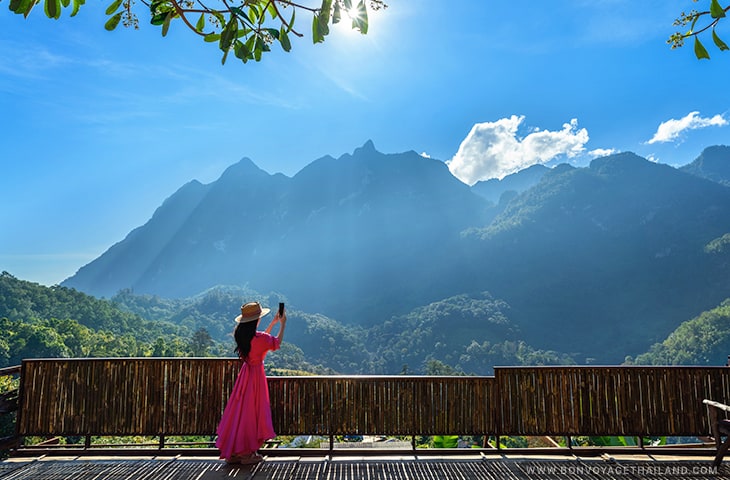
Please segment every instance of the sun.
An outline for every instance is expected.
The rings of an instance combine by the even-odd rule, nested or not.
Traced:
[[[341,36],[345,36],[349,37],[358,36],[362,35],[361,31],[355,26],[356,24],[351,16],[347,12],[343,12],[341,20],[337,23],[332,25],[332,30]]]
[[[374,21],[379,21],[380,14],[384,8],[367,8],[367,11],[361,10],[366,7],[359,7],[354,2],[351,8],[347,9],[343,7],[339,9],[340,11],[340,18],[338,22],[332,25],[334,30],[338,35],[342,35],[350,37],[359,36],[365,34],[369,36],[373,33],[371,28]]]

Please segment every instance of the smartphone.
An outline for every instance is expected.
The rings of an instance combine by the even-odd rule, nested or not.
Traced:
[[[283,316],[284,310],[284,303],[282,302],[279,303],[278,314],[280,317]]]

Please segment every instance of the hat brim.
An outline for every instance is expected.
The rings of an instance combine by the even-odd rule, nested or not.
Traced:
[[[246,323],[256,321],[265,316],[272,311],[268,308],[262,308],[260,314],[250,317],[243,317],[239,315],[235,318],[235,322],[238,323]]]

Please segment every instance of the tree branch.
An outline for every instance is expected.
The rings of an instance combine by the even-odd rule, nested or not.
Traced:
[[[206,34],[197,30],[188,20],[185,15],[187,11],[182,8],[179,4],[177,0],[171,0],[172,3],[177,13],[185,24],[189,27],[188,28],[197,34],[204,37]],[[191,14],[195,12],[190,11]]]
[[[281,22],[286,28],[289,31],[293,33],[300,38],[304,35],[294,30],[284,18],[278,8],[277,3],[276,1],[270,1],[269,3],[271,4],[275,11],[277,15],[277,16]]]

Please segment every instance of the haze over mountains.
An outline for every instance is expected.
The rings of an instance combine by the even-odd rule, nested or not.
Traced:
[[[321,313],[342,323],[371,329],[372,340],[398,345],[399,337],[424,326],[416,321],[417,311],[430,319],[426,339],[439,332],[439,345],[466,351],[468,344],[520,339],[537,348],[565,353],[582,362],[620,363],[625,356],[642,353],[688,319],[730,297],[730,255],[720,240],[730,229],[730,147],[711,147],[680,170],[625,153],[594,160],[589,167],[533,167],[499,181],[481,182],[471,188],[453,177],[444,163],[410,152],[383,155],[369,142],[349,155],[319,158],[292,177],[264,172],[247,158],[229,167],[217,181],[206,185],[193,181],[183,186],[161,205],[151,219],[62,284],[93,295],[110,297],[123,288],[170,298],[194,295],[216,285],[243,285],[260,292],[278,292],[301,311]],[[459,315],[449,316],[447,305],[461,305]],[[439,304],[444,308],[443,322],[437,322]]]

